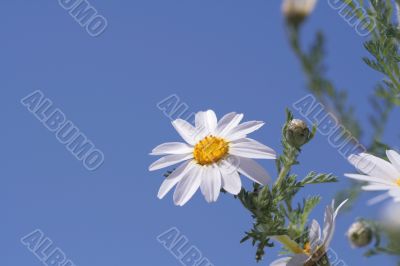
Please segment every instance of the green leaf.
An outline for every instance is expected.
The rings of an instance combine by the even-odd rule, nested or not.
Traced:
[[[300,182],[302,186],[312,184],[328,183],[337,182],[337,178],[332,174],[318,173],[315,172],[311,172]]]

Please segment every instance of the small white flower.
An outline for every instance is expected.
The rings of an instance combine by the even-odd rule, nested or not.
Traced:
[[[306,243],[304,247],[299,246],[296,242],[292,240],[287,236],[278,236],[274,238],[283,243],[294,255],[290,257],[286,257],[276,260],[269,265],[274,266],[294,266],[315,265],[325,254],[328,249],[334,234],[335,228],[335,220],[340,209],[348,200],[343,201],[336,209],[334,209],[335,201],[333,200],[331,204],[326,207],[324,221],[324,226],[322,232],[319,223],[315,220],[312,221],[309,231],[309,242]]]
[[[367,182],[367,184],[361,188],[366,191],[387,191],[387,192],[369,201],[370,204],[379,202],[387,198],[392,197],[395,202],[400,202],[400,156],[396,151],[388,150],[386,152],[390,162],[366,153],[362,153],[358,155],[351,155],[348,159],[351,164],[355,166],[357,170],[364,174],[345,174],[345,176],[359,181]]]
[[[285,16],[290,19],[294,18],[298,18],[301,19],[307,17],[314,9],[316,5],[317,1],[318,0],[283,0],[282,9],[282,11]]]
[[[221,188],[230,193],[236,195],[240,192],[242,186],[239,173],[258,183],[265,185],[271,179],[266,171],[252,159],[276,159],[276,151],[246,136],[262,127],[264,123],[260,121],[251,121],[240,124],[244,114],[228,113],[219,122],[213,110],[198,112],[195,117],[195,126],[181,119],[174,120],[172,124],[186,143],[175,142],[162,144],[153,149],[151,155],[166,155],[152,164],[148,169],[152,171],[171,166],[183,162],[179,167],[168,176],[159,189],[158,196],[161,199],[177,184],[173,198],[175,204],[181,206],[190,200],[199,187],[207,202],[215,202],[218,198]]]

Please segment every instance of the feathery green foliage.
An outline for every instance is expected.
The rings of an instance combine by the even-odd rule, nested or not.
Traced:
[[[390,148],[383,141],[386,125],[393,110],[396,106],[400,106],[400,53],[399,49],[400,39],[400,0],[341,0],[346,7],[341,11],[345,17],[363,21],[367,16],[375,22],[367,26],[371,32],[364,43],[364,47],[370,56],[362,58],[368,67],[384,76],[382,81],[375,86],[373,95],[369,96],[372,113],[369,118],[373,135],[366,146],[368,152],[382,158],[386,157],[385,151]],[[300,27],[294,27],[287,25],[290,43],[294,52],[297,56],[307,79],[308,88],[329,111],[333,112],[344,127],[351,132],[354,137],[361,139],[363,130],[354,115],[353,108],[347,101],[346,92],[335,88],[332,82],[325,77],[324,54],[324,38],[322,32],[318,32],[309,50],[304,50],[300,43]],[[374,247],[365,254],[369,256],[382,253],[394,255],[400,255],[400,232],[389,231],[378,223],[373,221],[368,222],[375,227],[375,236],[376,242]],[[350,203],[355,201],[361,192],[360,183],[352,182],[352,186],[340,192],[337,197],[340,201],[348,197]],[[387,239],[384,246],[380,240]],[[350,208],[351,204],[347,204],[346,208]]]
[[[306,226],[309,216],[320,200],[320,196],[312,196],[305,199],[293,206],[293,200],[303,186],[314,184],[336,182],[337,180],[332,174],[328,174],[311,172],[305,177],[302,180],[298,181],[297,175],[291,173],[291,167],[299,163],[297,160],[302,148],[294,146],[288,141],[286,131],[294,118],[291,112],[287,111],[286,123],[283,125],[282,138],[283,154],[277,159],[278,180],[271,186],[262,186],[254,184],[252,192],[242,189],[241,193],[237,196],[245,208],[250,211],[254,220],[253,227],[245,236],[241,242],[251,240],[253,245],[257,247],[256,256],[256,260],[260,261],[263,257],[265,253],[265,248],[274,246],[274,236],[287,235],[292,239],[298,241],[299,245],[304,245],[305,241],[304,236],[307,230]],[[316,130],[315,125],[312,131],[308,134],[307,140],[304,144],[312,140]]]

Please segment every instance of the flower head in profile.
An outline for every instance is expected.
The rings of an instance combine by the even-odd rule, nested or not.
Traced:
[[[346,234],[350,243],[353,248],[357,248],[364,247],[368,245],[372,242],[374,234],[374,229],[367,221],[360,219],[359,220],[353,223],[348,230]]]
[[[258,121],[251,121],[240,124],[244,114],[230,113],[218,120],[213,110],[198,112],[195,116],[195,126],[184,120],[178,119],[172,122],[175,129],[186,143],[176,142],[162,144],[153,149],[151,155],[166,155],[149,166],[149,170],[153,171],[180,163],[182,164],[168,176],[159,189],[158,196],[161,200],[176,184],[173,200],[175,204],[181,206],[190,200],[199,187],[207,202],[217,201],[221,188],[230,193],[236,195],[241,191],[241,181],[239,173],[260,184],[266,184],[270,178],[266,171],[252,159],[276,159],[276,154],[274,150],[246,136],[262,127],[265,123]]]
[[[273,266],[303,266],[314,265],[321,260],[323,260],[326,253],[333,238],[335,227],[335,220],[340,209],[348,200],[343,201],[335,210],[335,201],[333,200],[331,204],[326,207],[324,221],[324,226],[322,232],[319,223],[315,220],[312,221],[308,235],[308,242],[302,247],[296,242],[292,240],[287,236],[278,236],[274,238],[284,244],[286,248],[290,250],[294,255],[290,257],[285,257],[277,260],[270,264]]]
[[[381,201],[392,196],[395,202],[400,202],[400,155],[395,151],[387,149],[386,154],[389,160],[387,161],[378,157],[365,153],[349,156],[348,160],[361,174],[345,174],[346,177],[360,181],[367,182],[367,184],[362,187],[363,190],[368,191],[385,191],[385,193],[376,197],[369,201],[370,205]]]
[[[314,9],[316,5],[317,1],[318,0],[283,0],[282,7],[282,11],[287,20],[292,23],[298,24],[302,22]]]

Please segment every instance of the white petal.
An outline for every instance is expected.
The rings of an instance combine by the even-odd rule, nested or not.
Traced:
[[[389,191],[389,195],[394,198],[400,198],[400,188],[396,188],[394,189],[393,189]]]
[[[222,186],[224,190],[231,194],[236,195],[240,192],[242,187],[241,180],[236,168],[230,167],[232,166],[225,167],[226,164],[222,164],[219,168],[222,178]]]
[[[312,222],[309,231],[309,239],[312,251],[316,250],[314,249],[321,245],[321,229],[319,224],[316,220],[312,220]]]
[[[237,126],[231,130],[231,132],[225,137],[229,140],[232,141],[246,137],[249,134],[261,128],[265,123],[261,121],[248,121]]]
[[[266,185],[271,179],[269,175],[265,170],[265,169],[258,164],[254,160],[246,158],[236,156],[239,160],[239,166],[238,171],[243,175],[247,177],[253,181],[254,182],[264,185]]]
[[[233,148],[229,150],[229,153],[232,155],[248,158],[257,159],[276,159],[276,156],[273,154],[263,152],[255,149],[249,148]]]
[[[226,115],[218,122],[217,127],[215,131],[215,133],[217,136],[224,137],[231,132],[231,130],[237,126],[243,118],[243,114],[229,113]]]
[[[357,174],[345,174],[345,176],[356,180],[368,182],[389,185],[389,186],[395,184],[392,182],[390,182],[384,179],[370,176]]]
[[[335,228],[334,221],[334,207],[331,205],[334,205],[334,200],[333,203],[330,205],[326,207],[325,212],[324,219],[323,238],[322,236],[323,241],[323,245],[321,248],[323,247],[328,248],[328,244],[329,244],[333,236],[334,226]]]
[[[283,257],[285,258],[281,258],[272,262],[270,265],[271,266],[286,266],[288,262],[293,258],[289,257]]]
[[[194,156],[191,154],[184,154],[180,155],[168,155],[163,157],[159,159],[149,166],[149,171],[153,171],[157,170],[170,166],[174,165],[183,161],[191,159]]]
[[[335,201],[333,200],[331,204],[331,205],[326,207],[324,220],[323,239],[323,243],[322,247],[326,249],[328,248],[332,240],[334,234],[335,228],[335,220],[337,215],[339,211],[344,205],[348,200],[347,199],[341,203],[336,209],[337,210],[334,209]]]
[[[363,186],[362,185],[362,189],[366,191],[374,191],[389,190],[393,188],[393,186],[388,186],[388,185],[373,183],[375,184],[371,184]]]
[[[198,112],[195,117],[196,130],[202,134],[199,134],[198,139],[204,138],[206,136],[212,134],[214,134],[217,126],[217,118],[213,110],[207,110],[209,111],[202,112]]]
[[[192,197],[198,189],[200,185],[203,171],[202,167],[195,165],[185,176],[178,184],[175,190],[173,197],[174,203],[179,206],[182,206],[188,202]]]
[[[231,146],[240,148],[245,147],[251,147],[251,148],[266,152],[266,153],[270,153],[275,155],[276,157],[276,151],[269,147],[253,139],[249,138],[244,138],[231,142]]]
[[[193,167],[192,161],[186,161],[188,162],[184,163],[180,166],[167,177],[163,182],[159,190],[157,197],[161,199],[179,182],[190,170],[192,166]]]
[[[396,151],[392,150],[387,150],[386,153],[388,158],[392,164],[396,169],[400,174],[400,156]],[[400,179],[400,176],[399,177]]]
[[[187,154],[193,152],[193,147],[190,146],[184,143],[176,142],[171,142],[169,143],[165,143],[160,145],[153,149],[151,155],[157,155],[176,154]]]
[[[334,213],[334,220],[335,220],[340,210],[348,201],[348,199],[346,199],[340,204],[339,205],[336,209]]]
[[[194,145],[196,144],[195,138],[198,133],[195,128],[191,124],[186,121],[181,119],[178,119],[174,121],[173,120],[172,124],[181,137],[189,144]]]
[[[357,155],[353,155],[349,156],[349,162],[352,164],[361,172],[368,175],[377,177],[391,181],[397,178],[397,172],[393,165],[386,161],[382,159],[372,155],[364,153]]]
[[[391,197],[388,192],[383,194],[379,195],[367,201],[367,205],[373,205],[383,201]]]
[[[230,146],[229,152],[230,154],[248,158],[261,159],[276,159],[276,152],[272,149],[256,141],[251,139],[245,138],[246,139],[241,139],[231,143]]]
[[[213,165],[209,165],[211,166],[203,167],[204,169],[202,176],[202,179],[200,187],[203,195],[208,203],[214,202],[217,200],[220,193],[221,187],[221,175],[218,168]]]

